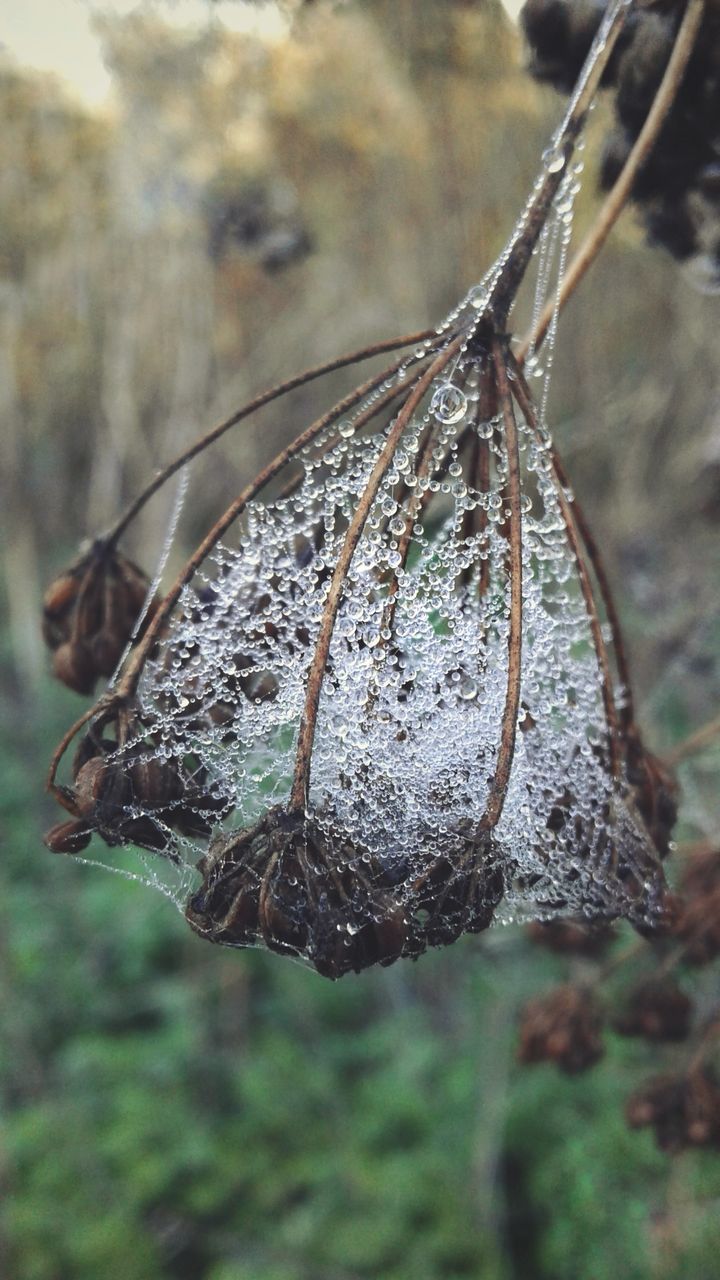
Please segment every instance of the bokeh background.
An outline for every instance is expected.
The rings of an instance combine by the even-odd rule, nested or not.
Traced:
[[[0,54],[0,483],[2,487],[0,810],[0,1074],[4,1130],[0,1155],[0,1273],[12,1280],[603,1280],[713,1280],[720,1243],[720,1157],[695,1152],[671,1162],[622,1120],[626,1092],[659,1066],[656,1050],[608,1035],[606,1059],[589,1075],[568,1082],[547,1066],[522,1071],[513,1064],[518,1006],[564,973],[561,962],[531,948],[522,930],[510,927],[396,967],[330,983],[279,957],[215,950],[190,934],[171,905],[146,888],[46,852],[40,836],[55,816],[42,791],[51,746],[84,704],[50,680],[37,624],[43,587],[86,537],[103,530],[163,460],[259,389],[345,350],[435,322],[490,264],[513,225],[562,104],[525,75],[520,36],[497,0],[357,0],[351,3],[205,5],[191,22],[182,4],[96,5],[92,25],[109,77],[110,97],[90,105],[73,84],[37,70],[9,47]],[[670,260],[646,246],[629,211],[561,322],[549,405],[557,439],[607,558],[627,632],[644,729],[655,750],[669,749],[720,705],[720,298],[699,295]],[[195,469],[174,560],[266,458],[353,382],[350,373],[304,389],[256,424],[242,424]],[[682,766],[681,838],[716,838],[718,748]],[[164,542],[172,494],[153,502],[127,539],[126,550],[151,569]],[[597,207],[593,172],[607,112],[601,103],[591,123],[576,234],[587,228]],[[82,0],[52,0],[71,19]]]

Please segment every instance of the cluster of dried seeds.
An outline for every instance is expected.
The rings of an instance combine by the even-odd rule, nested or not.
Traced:
[[[147,603],[146,623],[151,620],[158,601],[147,602],[150,581],[139,567],[103,540],[99,539],[49,585],[43,601],[43,636],[53,655],[53,671],[56,677],[73,690],[84,695],[92,693],[98,679],[112,677],[134,633],[139,618]]]

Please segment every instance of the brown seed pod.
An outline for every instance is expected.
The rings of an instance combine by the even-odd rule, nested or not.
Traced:
[[[591,991],[584,987],[568,984],[530,1002],[522,1013],[518,1059],[523,1065],[552,1060],[563,1071],[569,1074],[579,1073],[594,1065],[603,1055],[604,1050],[601,1038],[602,1016]]]
[[[68,687],[79,694],[88,695],[92,692],[97,678],[97,672],[90,649],[83,641],[67,641],[60,644],[53,654],[52,665],[53,674]]]
[[[626,740],[626,764],[628,780],[633,790],[635,802],[656,847],[661,856],[667,855],[671,834],[677,818],[677,806],[678,788],[674,777],[658,758],[648,751],[642,743],[637,729],[633,726],[628,732]]]
[[[716,1076],[708,1066],[680,1075],[661,1076],[648,1081],[629,1098],[626,1108],[626,1120],[631,1128],[653,1127],[658,1147],[669,1154],[675,1154],[692,1146],[720,1147],[720,1090]]]
[[[679,917],[675,925],[674,932],[684,945],[684,958],[688,964],[700,966],[712,963],[720,954],[720,889],[716,889],[705,896],[696,896],[682,901]]]
[[[174,857],[172,830],[195,838],[207,838],[211,831],[211,821],[226,815],[230,808],[226,798],[208,785],[205,771],[179,761],[159,757],[151,735],[147,736],[141,724],[132,722],[130,741],[121,749],[115,740],[90,732],[81,740],[73,762],[74,787],[70,797],[73,809],[89,832],[96,831],[108,845],[135,844]]]
[[[203,887],[189,898],[185,916],[193,929],[212,942],[241,947],[262,943],[271,950],[303,956],[324,976],[335,979],[352,970],[359,971],[375,963],[390,964],[402,954],[410,932],[410,923],[399,902],[381,884],[382,876],[371,865],[366,873],[352,872],[348,864],[349,850],[330,850],[321,831],[301,815],[289,815],[279,807],[272,810],[250,830],[216,836],[199,868],[204,877]],[[352,862],[361,863],[361,852],[356,850]]]
[[[113,548],[99,540],[66,571],[59,575],[46,591],[43,604],[43,633],[46,643],[54,652],[53,671],[57,678],[77,692],[90,694],[98,677],[112,675],[130,639],[147,596],[150,581],[139,568]],[[157,601],[151,601],[147,615],[148,622],[157,608]]]
[[[318,823],[276,806],[250,830],[216,836],[199,865],[204,883],[188,902],[185,916],[193,929],[209,941],[232,946],[266,945],[268,949],[303,956],[321,975],[335,979],[350,971],[358,972],[375,964],[389,965],[402,956],[418,956],[429,946],[447,946],[464,932],[477,932],[487,927],[502,893],[502,876],[489,862],[487,854],[468,846],[456,869],[439,860],[431,874],[416,883],[395,866],[391,873],[365,850],[331,842]]]
[[[45,835],[44,842],[47,848],[54,853],[73,854],[80,852],[88,846],[91,840],[92,832],[82,820],[72,820],[54,825]]]
[[[699,849],[687,858],[680,875],[678,909],[673,926],[673,933],[685,945],[684,958],[687,963],[700,966],[710,963],[720,954],[720,851],[710,847]]]
[[[632,991],[625,1011],[613,1021],[614,1029],[626,1036],[639,1036],[652,1041],[682,1041],[689,1035],[693,1006],[692,1001],[671,977],[647,979]]]

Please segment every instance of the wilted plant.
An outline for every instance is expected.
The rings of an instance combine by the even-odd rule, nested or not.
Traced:
[[[210,941],[237,946],[260,945],[305,959],[329,978],[419,954],[485,928],[497,917],[628,919],[644,930],[667,922],[662,867],[675,814],[673,783],[638,736],[617,617],[597,550],[523,371],[524,348],[514,354],[507,331],[509,312],[541,238],[541,297],[547,290],[553,244],[563,262],[578,180],[572,150],[632,6],[619,0],[605,15],[566,115],[543,159],[540,177],[502,257],[438,329],[387,342],[297,377],[252,402],[193,446],[156,478],[98,547],[114,549],[131,519],[166,479],[249,413],[315,376],[385,351],[410,349],[331,408],[266,467],[210,529],[133,643],[111,687],[65,736],[53,759],[49,786],[71,817],[47,837],[51,849],[75,853],[96,833],[110,846],[134,844],[160,855],[177,870],[174,891],[192,928]],[[57,634],[77,646],[97,634],[73,607]],[[79,731],[85,730],[68,787],[55,780],[60,760]],[[686,59],[702,6],[693,0],[684,29]]]

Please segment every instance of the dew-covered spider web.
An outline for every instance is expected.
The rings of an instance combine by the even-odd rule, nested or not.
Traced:
[[[608,625],[597,614],[590,572],[580,563],[570,495],[557,473],[544,415],[555,327],[540,364],[532,351],[527,372],[543,375],[540,409],[534,412],[519,368],[506,351],[503,365],[517,426],[513,441],[498,384],[498,341],[479,328],[493,272],[447,318],[437,334],[462,335],[433,378],[438,341],[420,347],[346,417],[327,426],[288,465],[275,496],[254,498],[189,581],[141,675],[128,731],[105,739],[97,729],[93,748],[123,779],[96,826],[108,842],[144,845],[146,874],[183,906],[194,929],[227,945],[264,945],[305,958],[329,976],[414,954],[502,920],[563,916],[651,918],[663,884],[658,858],[613,737],[612,713],[623,714]],[[537,256],[538,310],[562,277],[579,171],[574,167],[561,187]],[[521,605],[519,675],[512,704],[513,592]],[[298,748],[309,717],[313,724],[304,772]]]

